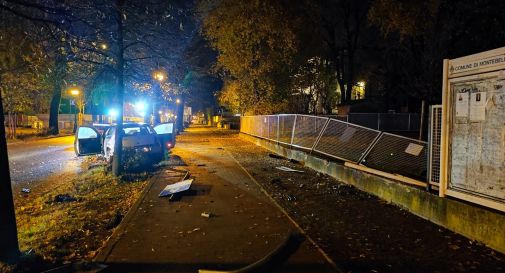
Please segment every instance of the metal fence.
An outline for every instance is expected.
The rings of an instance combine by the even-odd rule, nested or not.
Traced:
[[[440,179],[440,156],[441,138],[442,116],[442,105],[434,105],[430,107],[429,121],[428,148],[429,146],[428,165],[428,182],[432,185],[439,185]]]
[[[393,132],[414,131],[419,131],[420,125],[420,115],[417,113],[350,113],[347,115],[340,115],[335,117],[335,119],[351,123],[373,129],[383,131]]]
[[[294,115],[245,116],[241,117],[241,132],[251,135],[324,155],[341,160],[363,165],[367,167],[390,173],[397,174],[424,181],[428,178],[427,168],[428,162],[427,142],[417,140],[369,128],[330,117]]]

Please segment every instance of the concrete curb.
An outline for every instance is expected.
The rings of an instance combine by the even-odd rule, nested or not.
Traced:
[[[63,134],[61,135],[51,136],[37,137],[29,138],[21,140],[21,139],[15,141],[11,141],[7,143],[8,147],[10,145],[21,143],[33,142],[36,141],[49,139],[66,137],[75,135],[73,134]]]
[[[116,227],[111,235],[104,243],[102,247],[99,249],[97,254],[93,260],[93,262],[101,263],[105,263],[107,258],[110,254],[114,248],[116,244],[121,238],[125,231],[126,227],[131,221],[136,211],[137,211],[150,190],[156,181],[156,180],[160,175],[161,171],[149,179],[148,183],[143,190],[141,194],[132,207],[130,208],[125,216],[118,226]]]

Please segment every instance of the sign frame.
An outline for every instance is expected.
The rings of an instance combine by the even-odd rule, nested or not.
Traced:
[[[449,196],[505,212],[505,202],[500,201],[477,194],[473,194],[468,192],[449,188],[449,178],[451,175],[451,169],[452,123],[456,116],[455,108],[456,106],[453,101],[451,85],[462,82],[467,81],[490,78],[505,78],[505,47],[450,60],[444,58],[443,67],[442,96],[442,124],[440,158],[440,178],[439,197]],[[470,109],[467,109],[468,119],[470,119]],[[472,97],[470,93],[467,98],[471,101]]]

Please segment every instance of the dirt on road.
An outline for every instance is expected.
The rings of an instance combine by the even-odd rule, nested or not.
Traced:
[[[202,142],[219,143],[219,147],[237,160],[255,179],[288,213],[333,260],[345,272],[395,272],[399,273],[412,272],[505,272],[505,255],[496,252],[477,242],[464,237],[411,214],[400,208],[333,178],[316,172],[299,164],[280,158],[272,157],[269,151],[244,140],[239,137],[237,132],[200,127],[191,129],[179,137],[178,142]],[[275,168],[283,166],[304,172],[286,172]]]

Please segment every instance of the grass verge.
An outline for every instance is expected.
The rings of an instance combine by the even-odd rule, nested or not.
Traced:
[[[25,263],[21,262],[14,270],[10,267],[9,271],[28,272],[40,269],[41,259],[47,265],[54,265],[77,261],[90,261],[107,240],[126,213],[139,197],[148,180],[148,174],[130,175],[121,179],[116,178],[106,172],[105,167],[98,167],[84,172],[65,181],[53,181],[58,185],[39,193],[32,192],[29,198],[16,199],[16,214],[19,244],[22,252],[29,253],[32,261]],[[33,258],[35,257],[38,265],[34,265]],[[54,183],[49,180],[43,183]],[[27,266],[32,268],[23,268]]]

